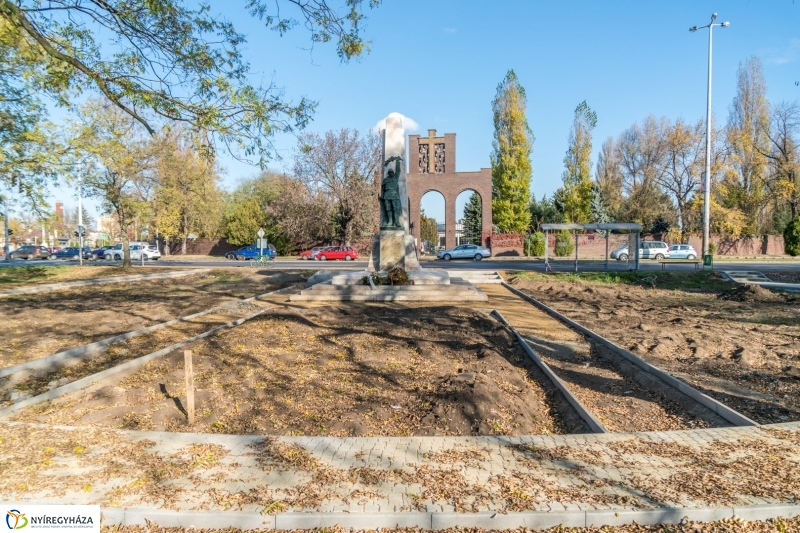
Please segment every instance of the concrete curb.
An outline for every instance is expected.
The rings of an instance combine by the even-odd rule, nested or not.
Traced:
[[[767,277],[760,271],[732,271],[719,271],[722,276],[728,280],[738,285],[755,285],[772,290],[788,292],[800,292],[800,283],[793,283],[777,282],[773,281]],[[751,273],[759,275],[762,279],[748,279],[744,280],[734,274],[743,274]]]
[[[593,527],[627,525],[635,522],[642,525],[663,524],[676,524],[684,520],[707,522],[736,517],[746,520],[765,520],[778,517],[791,518],[800,515],[800,505],[778,504],[757,506],[704,508],[661,508],[640,510],[618,509],[582,511],[533,511],[502,514],[494,512],[469,513],[439,512],[345,513],[279,513],[275,515],[263,515],[259,513],[226,511],[171,511],[140,508],[101,508],[101,525],[146,525],[148,521],[163,527],[192,527],[207,529],[238,528],[243,530],[256,529],[308,529],[337,526],[364,529],[414,527],[426,530],[437,530],[456,527],[485,528],[495,530],[525,528],[540,530],[559,526],[568,527]]]
[[[536,353],[518,332],[497,310],[493,310],[493,312],[503,324],[510,328],[520,344],[527,354],[539,367],[551,381],[561,392],[565,397],[569,404],[575,409],[578,414],[587,424],[594,433],[608,433],[608,431],[604,426],[572,392],[569,388],[550,368]]]
[[[98,382],[118,374],[135,370],[150,361],[166,355],[174,350],[220,332],[237,326],[266,312],[266,309],[215,328],[157,351],[116,366],[95,374],[90,375],[60,387],[55,388],[49,391],[14,404],[0,410],[0,417],[6,416],[21,409],[38,403],[56,398],[68,393],[90,388],[93,384],[99,386]]]
[[[101,348],[115,344],[135,337],[144,334],[161,329],[180,322],[184,322],[217,311],[226,304],[218,306],[193,314],[184,316],[137,330],[71,349],[48,356],[5,368],[0,368],[0,378],[9,375],[25,370],[44,369],[51,371],[56,370],[62,366],[56,363],[75,358],[88,359],[101,352]],[[293,285],[287,287],[242,300],[239,302],[248,302],[293,288]]]
[[[657,367],[646,362],[631,352],[624,349],[594,332],[561,314],[541,302],[505,283],[502,284],[509,290],[545,312],[563,322],[573,329],[586,336],[621,356],[644,371],[657,377],[670,386],[710,409],[736,426],[758,426],[756,422],[718,401],[710,397],[684,382]]]
[[[145,281],[155,279],[166,279],[186,276],[201,273],[209,272],[211,269],[195,269],[156,274],[148,274],[110,277],[79,281],[67,282],[25,287],[17,289],[11,289],[0,291],[0,297],[23,294],[29,294],[82,286],[117,283]]]

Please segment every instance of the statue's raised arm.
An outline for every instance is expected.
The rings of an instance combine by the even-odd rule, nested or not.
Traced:
[[[395,164],[394,175],[399,177],[400,176],[401,168],[401,163],[403,159],[401,156],[392,156],[385,162],[385,166],[388,166],[393,161],[395,161]]]

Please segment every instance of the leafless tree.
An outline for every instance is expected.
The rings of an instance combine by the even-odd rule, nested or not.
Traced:
[[[703,170],[705,151],[705,142],[704,121],[700,120],[693,124],[688,124],[679,118],[674,124],[669,124],[663,132],[664,138],[663,154],[664,158],[663,171],[656,174],[655,180],[661,188],[669,194],[674,201],[677,209],[677,217],[682,236],[688,231],[687,222],[687,204],[699,186]]]
[[[596,166],[595,178],[603,193],[603,198],[607,207],[612,215],[617,216],[624,201],[623,186],[623,175],[620,166],[621,164],[618,146],[613,138],[609,137],[602,145]]]
[[[669,124],[665,118],[657,119],[651,115],[640,124],[636,124],[621,134],[618,143],[624,193],[627,199],[623,208],[622,219],[641,223],[646,227],[652,225],[659,216],[674,218],[670,198],[658,187],[665,171],[665,160],[666,146],[664,133],[667,129]]]
[[[376,232],[378,228],[378,212],[376,192],[376,182],[380,174],[380,146],[378,136],[371,134],[362,137],[356,129],[342,129],[338,132],[328,131],[322,136],[312,133],[301,136],[295,158],[294,173],[312,192],[318,192],[327,197],[334,212],[334,219],[341,228],[346,245],[350,243],[352,238],[357,235]]]
[[[798,135],[800,135],[800,108],[796,102],[782,102],[774,107],[770,115],[770,126],[766,131],[769,141],[769,151],[763,152],[769,163],[770,171],[769,187],[772,194],[786,200],[789,205],[792,218],[797,217],[800,213],[800,152],[798,148]]]

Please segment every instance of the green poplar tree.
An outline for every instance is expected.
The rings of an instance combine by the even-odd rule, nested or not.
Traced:
[[[596,114],[584,100],[575,109],[572,129],[569,139],[569,146],[564,159],[565,170],[562,176],[563,185],[562,208],[566,221],[573,223],[586,223],[591,220],[592,212],[592,180],[591,167],[592,133],[598,120]]]
[[[463,234],[462,243],[481,244],[482,222],[482,209],[481,196],[474,192],[470,197],[468,203],[464,206],[463,223]]]
[[[530,213],[528,209],[530,198],[530,189],[532,173],[530,158],[533,148],[534,137],[528,125],[526,117],[526,94],[513,70],[509,70],[503,81],[497,86],[497,92],[492,104],[495,130],[491,157],[492,173],[492,200],[493,222],[502,233],[524,233],[530,225]]]

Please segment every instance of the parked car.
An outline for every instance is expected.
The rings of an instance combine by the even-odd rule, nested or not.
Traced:
[[[225,256],[233,259],[240,260],[257,259],[261,253],[261,249],[252,244],[241,248],[234,252],[230,252]],[[276,257],[277,253],[274,245],[268,244],[263,250],[264,255],[272,259]]]
[[[451,249],[438,252],[437,258],[447,261],[454,259],[468,258],[478,261],[491,256],[491,252],[486,248],[472,244],[464,244]]]
[[[640,241],[641,246],[639,250],[639,255],[640,259],[649,259],[662,260],[671,257],[668,245],[662,241]],[[610,253],[610,257],[619,261],[627,261],[629,257],[628,245],[626,244]]]
[[[124,254],[124,247],[123,243],[118,243],[110,249],[105,252],[104,258],[107,260],[113,260],[122,261]],[[132,247],[137,245],[146,246],[150,245],[146,242],[136,241],[129,242],[129,246],[132,250]]]
[[[348,261],[358,258],[358,253],[355,248],[348,246],[334,246],[332,247],[327,247],[317,252],[315,259],[322,261],[338,259]]]
[[[49,255],[49,259],[53,260],[57,259],[74,260],[78,260],[82,250],[78,247],[67,247]],[[82,256],[84,260],[97,259],[97,257],[89,247],[83,247],[82,252]]]
[[[299,256],[301,260],[314,260],[318,252],[324,249],[326,247],[313,247],[312,249],[301,252]]]
[[[691,245],[685,244],[677,244],[669,247],[669,257],[676,259],[687,259],[691,260],[696,259],[698,255],[695,249]]]
[[[100,248],[94,249],[93,252],[98,258],[99,259],[106,259],[105,254],[106,256],[106,253],[115,248],[114,247],[113,245],[108,245]],[[108,257],[109,260],[112,257]]]
[[[26,245],[20,247],[13,251],[9,252],[9,259],[22,259],[26,260],[39,259],[48,259],[49,255],[49,252],[47,248],[43,246],[33,245]]]
[[[154,245],[153,246],[144,244],[134,244],[130,246],[130,256],[132,261],[141,261],[144,255],[144,260],[157,260],[162,256]]]

